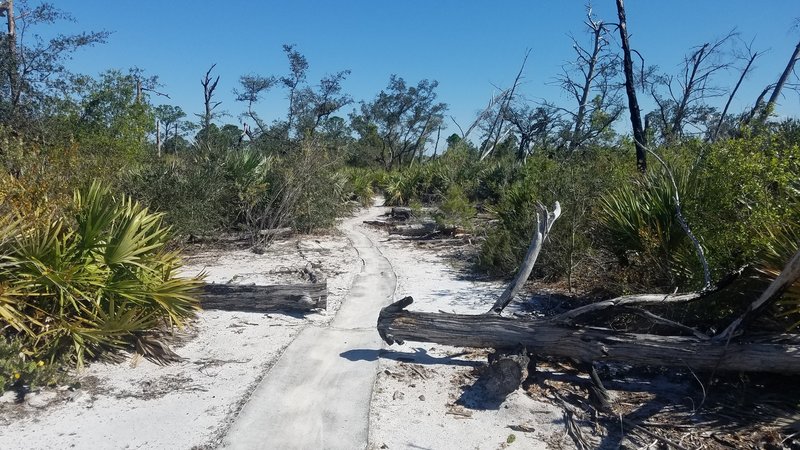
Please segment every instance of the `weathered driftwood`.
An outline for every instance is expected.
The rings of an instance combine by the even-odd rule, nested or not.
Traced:
[[[327,280],[317,282],[286,285],[247,285],[225,284],[205,284],[200,299],[201,306],[205,309],[211,309],[235,311],[257,312],[279,310],[297,310],[308,311],[314,309],[325,309],[327,305]]]
[[[517,274],[514,279],[494,304],[489,312],[500,314],[503,310],[517,294],[529,277],[544,242],[553,224],[559,217],[561,213],[561,208],[559,202],[555,202],[554,211],[549,211],[541,204],[537,204],[536,225],[536,230],[534,230],[533,237],[521,266]]]
[[[489,365],[487,369],[481,376],[479,380],[490,397],[495,398],[502,399],[519,388],[521,384],[528,376],[528,368],[531,362],[530,358],[524,348],[520,348],[509,351],[500,350],[489,356]]]
[[[800,340],[797,336],[781,335],[743,340],[732,339],[728,344],[694,337],[623,333],[601,328],[563,326],[545,319],[506,317],[491,314],[475,315],[411,312],[404,309],[414,301],[409,296],[381,310],[377,326],[380,336],[388,343],[414,341],[466,347],[495,348],[509,348],[521,345],[534,354],[570,358],[586,363],[598,361],[615,361],[629,364],[680,367],[701,371],[720,371],[767,372],[789,374],[800,374]]]
[[[283,237],[292,234],[293,230],[287,226],[283,228],[279,228],[267,229],[259,230],[258,235],[262,237],[268,237],[272,238],[277,237]]]
[[[389,235],[399,235],[411,237],[419,237],[428,235],[437,231],[438,227],[435,223],[431,222],[429,223],[424,223],[405,225],[396,225],[389,230]]]

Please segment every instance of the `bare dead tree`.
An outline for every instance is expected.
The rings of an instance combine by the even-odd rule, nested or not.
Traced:
[[[504,134],[503,124],[504,120],[504,112],[513,98],[516,89],[521,79],[526,63],[531,51],[527,49],[518,73],[511,87],[500,105],[494,120],[489,130],[487,139],[481,151],[481,160],[485,159],[494,149],[500,141]]]
[[[161,138],[161,124],[160,120],[156,120],[156,140],[157,156],[160,158],[162,154],[162,143],[163,145]]]
[[[622,110],[617,93],[618,89],[613,80],[617,73],[618,57],[608,52],[609,41],[607,37],[609,31],[608,24],[594,17],[591,7],[587,6],[587,19],[585,23],[592,38],[591,49],[586,49],[573,38],[573,48],[576,53],[576,60],[563,68],[563,73],[558,80],[563,89],[576,99],[578,107],[576,112],[566,110],[573,120],[572,131],[569,136],[567,149],[572,152],[585,141],[592,138],[604,130],[617,119]],[[600,125],[593,127],[585,122],[604,110],[608,110]],[[593,92],[597,95],[590,97]]]
[[[740,75],[733,89],[730,93],[723,109],[719,116],[718,120],[710,137],[710,141],[715,142],[718,137],[730,106],[735,96],[744,80],[751,69],[753,64],[757,58],[763,55],[764,52],[752,51],[752,42],[749,44],[745,44],[747,54],[744,58],[746,61],[745,67],[741,70]]]
[[[768,117],[773,111],[783,88],[784,88],[789,77],[793,71],[798,60],[800,60],[800,42],[798,42],[783,72],[772,90],[770,97],[761,113],[759,120],[762,124],[766,121]]]
[[[517,104],[513,103],[509,104],[504,113],[504,118],[511,126],[518,137],[517,160],[522,161],[528,156],[531,147],[534,143],[535,138],[544,136],[552,132],[553,124],[559,121],[553,108],[546,104],[541,106],[531,107],[528,102],[522,101]]]
[[[640,171],[645,172],[647,167],[646,158],[646,137],[643,126],[640,109],[635,89],[635,80],[630,46],[628,37],[626,17],[623,0],[616,0],[619,22],[618,26],[620,34],[623,53],[623,70],[625,77],[625,86],[636,151],[637,166]]]
[[[478,127],[482,123],[488,121],[495,111],[497,105],[505,103],[506,96],[508,96],[510,89],[501,90],[497,95],[492,95],[486,107],[478,113],[475,119],[465,131],[455,119],[452,115],[449,116],[461,133],[461,139],[466,140],[473,130]]]
[[[680,98],[677,102],[677,107],[671,125],[672,132],[676,135],[681,135],[683,123],[686,118],[688,107],[694,102],[708,97],[711,88],[709,82],[712,75],[730,67],[730,63],[716,59],[724,45],[736,34],[732,31],[724,37],[711,44],[707,43],[699,47],[685,60],[682,79],[677,82],[682,87]]]
[[[218,75],[212,82],[211,77],[211,73],[217,64],[212,64],[201,81],[204,91],[204,113],[202,117],[204,126],[204,129],[208,130],[215,114],[213,111],[223,102],[214,102],[213,100],[214,92],[218,84],[220,78]]]
[[[680,139],[684,133],[684,127],[689,123],[693,123],[692,116],[701,117],[708,108],[700,105],[706,99],[724,95],[724,90],[714,85],[712,80],[715,74],[730,68],[732,63],[726,56],[725,48],[730,41],[738,35],[733,29],[725,36],[713,42],[705,43],[692,49],[689,55],[684,57],[681,72],[678,76],[664,75],[656,77],[656,81],[651,83],[650,92],[658,107],[658,116],[661,133],[664,140],[670,142]],[[660,88],[664,88],[666,92],[666,98],[661,92]]]

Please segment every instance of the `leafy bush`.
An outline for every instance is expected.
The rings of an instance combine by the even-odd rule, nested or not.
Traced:
[[[696,169],[700,184],[695,198],[688,199],[689,218],[693,218],[695,234],[701,237],[706,247],[709,261],[717,276],[758,260],[764,249],[770,245],[771,239],[765,231],[796,221],[797,182],[800,178],[800,143],[790,127],[786,134],[780,133],[723,141],[711,146]]]
[[[201,280],[179,278],[176,273],[181,264],[177,253],[165,250],[171,232],[162,224],[162,215],[152,213],[128,197],[115,197],[97,182],[88,189],[75,193],[72,214],[55,215],[46,225],[31,228],[27,223],[6,216],[0,230],[0,319],[6,334],[22,339],[29,355],[52,362],[65,353],[75,364],[82,365],[87,356],[95,356],[101,351],[127,347],[148,332],[167,326],[181,327],[195,314],[198,304],[195,296]]]
[[[676,179],[681,199],[683,214],[705,251],[714,280],[742,266],[756,263],[774,239],[764,230],[773,230],[797,216],[797,210],[791,206],[798,200],[794,185],[800,174],[800,148],[782,135],[775,134],[728,140],[713,144],[686,143],[680,146],[662,149]],[[629,274],[629,280],[637,280],[638,288],[653,287],[666,289],[699,287],[703,278],[695,250],[675,217],[674,188],[661,167],[652,164],[646,176],[618,186],[603,197],[602,209],[598,218],[605,231],[603,245],[619,256]]]
[[[363,168],[348,168],[343,172],[347,178],[347,185],[346,189],[349,194],[350,199],[357,202],[364,207],[370,207],[373,203],[373,199],[378,192],[384,172],[376,170]]]
[[[341,163],[327,154],[326,150],[310,142],[284,155],[270,154],[253,149],[204,148],[193,154],[171,156],[168,160],[151,164],[131,173],[126,183],[127,191],[155,209],[164,212],[168,221],[183,234],[208,234],[221,230],[244,229],[257,238],[259,229],[288,227],[304,232],[329,227],[340,213],[347,196],[347,175],[340,173]]]

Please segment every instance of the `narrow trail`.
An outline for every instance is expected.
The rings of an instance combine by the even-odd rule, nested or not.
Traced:
[[[362,264],[340,309],[329,325],[308,327],[291,343],[254,392],[232,425],[222,443],[222,448],[241,449],[306,449],[310,448],[349,449],[366,448],[368,441],[369,411],[373,386],[378,368],[378,352],[383,344],[374,326],[380,309],[391,302],[398,282],[391,265],[372,240],[357,227],[366,219],[378,215],[383,208],[373,207],[341,223],[340,228],[348,237],[359,254]]]

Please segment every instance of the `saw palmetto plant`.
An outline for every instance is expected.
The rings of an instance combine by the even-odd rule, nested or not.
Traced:
[[[125,196],[114,197],[107,188],[95,183],[84,192],[75,192],[71,214],[52,218],[46,225],[28,226],[22,218],[5,217],[0,225],[0,329],[4,335],[24,340],[25,351],[37,357],[53,360],[66,354],[77,366],[102,351],[133,347],[138,340],[159,329],[184,326],[198,308],[197,291],[201,283],[200,278],[180,278],[176,272],[182,263],[176,252],[165,249],[171,232],[162,222],[162,215],[151,211]]]
[[[793,207],[793,215],[794,219],[766,231],[768,244],[757,265],[757,271],[770,280],[777,278],[784,266],[800,248],[800,202],[796,202]],[[779,313],[790,320],[791,328],[800,327],[800,282],[795,282],[786,289],[779,303]]]

